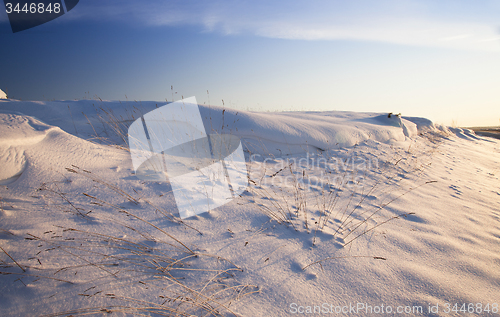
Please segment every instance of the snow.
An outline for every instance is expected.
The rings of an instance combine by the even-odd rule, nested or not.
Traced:
[[[0,88],[0,99],[7,99],[7,94],[6,96],[5,92],[3,92]]]
[[[401,309],[407,316],[435,316],[468,315],[459,309],[473,303],[475,315],[497,316],[500,284],[500,140],[475,135],[472,130],[439,126],[426,119],[376,113],[336,112],[248,112],[212,106],[199,106],[207,133],[229,133],[242,139],[251,185],[239,197],[207,213],[180,220],[169,182],[142,181],[135,176],[127,143],[127,127],[143,115],[165,104],[157,102],[127,102],[92,100],[40,102],[0,100],[0,273],[0,316],[60,315],[81,314],[107,315],[106,310],[118,316],[148,315],[153,316],[169,315],[167,309],[174,309],[190,315],[257,316],[334,315],[378,315],[368,309]]]

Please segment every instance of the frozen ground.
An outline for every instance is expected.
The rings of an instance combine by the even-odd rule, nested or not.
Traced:
[[[440,316],[463,315],[498,316],[500,277],[500,142],[496,139],[476,136],[471,130],[438,127],[424,118],[408,118],[378,113],[320,112],[258,113],[199,106],[207,132],[235,134],[243,139],[251,185],[240,197],[210,212],[180,220],[169,183],[140,181],[134,174],[126,141],[128,124],[163,103],[112,102],[96,100],[39,102],[0,100],[0,271],[0,316],[130,315],[165,316],[222,316],[375,315]]]

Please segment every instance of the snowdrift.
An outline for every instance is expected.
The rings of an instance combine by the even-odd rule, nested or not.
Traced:
[[[143,315],[272,316],[340,314],[347,307],[356,307],[355,313],[361,316],[402,311],[415,316],[446,316],[473,309],[476,315],[497,316],[500,263],[500,141],[475,135],[471,130],[438,126],[427,119],[375,113],[336,112],[300,112],[260,113],[205,106],[199,106],[207,133],[229,133],[240,137],[245,147],[250,186],[239,197],[207,213],[180,220],[169,182],[146,182],[135,177],[127,147],[127,128],[145,113],[165,104],[160,102],[123,102],[92,100],[39,102],[0,99],[0,316],[116,314],[126,316]]]
[[[421,131],[435,130],[434,124],[425,118],[406,118],[395,115],[388,117],[388,114],[337,111],[327,112],[300,112],[260,113],[227,109],[221,107],[200,105],[200,112],[208,133],[228,133],[236,135],[248,142],[248,146],[260,154],[290,154],[304,152],[308,147],[324,150],[355,145],[367,140],[372,140],[384,143],[402,141],[414,137]],[[107,138],[116,143],[123,142],[123,135],[131,123],[142,115],[158,107],[163,106],[167,103],[149,102],[121,102],[86,100],[76,101],[30,102],[11,100],[0,103],[0,108],[4,113],[21,114],[34,117],[49,125],[58,127],[68,133],[82,138],[95,140],[96,137]],[[262,143],[271,146],[263,148]]]

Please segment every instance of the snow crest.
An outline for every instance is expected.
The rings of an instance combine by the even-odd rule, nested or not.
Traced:
[[[26,167],[26,159],[24,153],[24,149],[28,146],[34,145],[43,140],[50,131],[58,128],[47,125],[32,117],[10,113],[0,113],[0,160],[2,167],[0,170],[0,185],[4,185],[9,184],[17,180],[22,174]]]

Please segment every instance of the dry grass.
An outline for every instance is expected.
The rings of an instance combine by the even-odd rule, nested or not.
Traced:
[[[260,291],[256,286],[238,284],[236,277],[243,270],[227,259],[198,250],[175,236],[180,227],[199,235],[198,230],[188,226],[175,216],[160,213],[160,219],[147,215],[158,215],[159,208],[136,197],[101,179],[92,173],[73,165],[67,172],[92,179],[94,184],[92,191],[75,196],[61,191],[62,183],[66,192],[70,191],[71,183],[67,181],[44,183],[38,191],[52,208],[76,215],[72,225],[54,225],[52,229],[42,233],[28,235],[24,242],[39,251],[26,261],[14,260],[5,250],[1,249],[18,266],[5,266],[0,274],[18,275],[23,283],[37,285],[43,288],[46,282],[67,284],[71,287],[50,296],[53,300],[68,298],[79,303],[76,307],[64,311],[51,313],[43,316],[96,315],[104,313],[122,313],[127,315],[164,316],[237,316],[230,305],[244,296]],[[75,301],[73,297],[80,297],[82,301]]]
[[[429,164],[429,158],[436,146],[432,145],[428,152],[420,152],[414,144],[406,150],[395,150],[392,159],[377,166],[356,169],[354,165],[356,155],[355,148],[341,154],[337,151],[316,152],[315,159],[327,163],[320,166],[309,161],[298,164],[296,159],[288,160],[271,160],[271,164],[257,164],[257,170],[252,171],[249,179],[251,196],[250,201],[274,221],[300,231],[312,234],[312,246],[317,243],[318,234],[323,233],[331,236],[347,246],[358,238],[386,223],[412,214],[412,212],[402,212],[397,215],[382,215],[381,211],[399,198],[420,187],[433,182],[426,179],[421,179],[422,173]],[[342,160],[334,170],[328,168],[328,163],[335,159],[338,164],[340,156]],[[418,185],[414,187],[408,187],[409,179]]]

